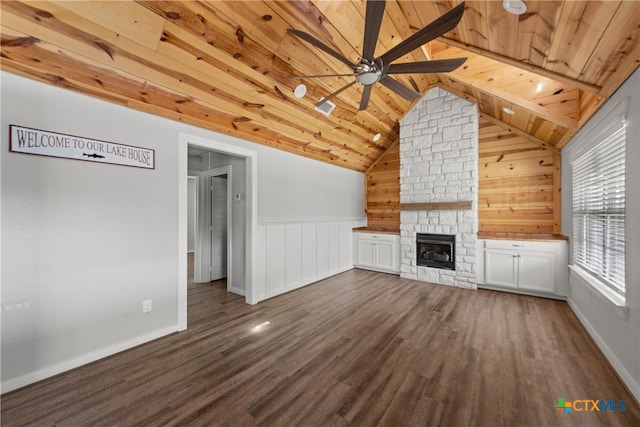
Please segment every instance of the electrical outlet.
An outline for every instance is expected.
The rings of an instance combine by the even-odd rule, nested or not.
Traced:
[[[143,314],[148,313],[152,311],[152,300],[150,299],[148,300],[144,300],[142,303],[142,312]]]

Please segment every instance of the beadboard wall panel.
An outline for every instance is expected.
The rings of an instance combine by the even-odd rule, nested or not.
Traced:
[[[366,219],[344,219],[333,221],[297,221],[285,222],[277,221],[261,222],[258,227],[258,301],[264,300],[315,282],[353,268],[353,258],[352,229],[366,225]]]

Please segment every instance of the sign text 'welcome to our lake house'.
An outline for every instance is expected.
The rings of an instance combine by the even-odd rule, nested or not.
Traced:
[[[151,149],[103,141],[14,125],[10,125],[10,151],[13,152],[46,156],[111,164],[150,169],[155,169],[155,151]]]

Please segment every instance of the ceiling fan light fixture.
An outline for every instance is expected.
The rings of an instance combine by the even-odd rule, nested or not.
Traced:
[[[294,95],[296,98],[300,98],[304,97],[307,91],[307,87],[303,84],[300,84],[296,86],[294,90]]]
[[[381,72],[378,70],[373,70],[375,71],[370,71],[359,74],[356,78],[357,81],[361,84],[366,85],[370,85],[375,83],[378,82],[381,76]]]
[[[508,114],[509,115],[513,115],[516,113],[513,110],[507,107],[503,107],[502,109],[504,113]]]
[[[509,13],[515,15],[521,15],[525,13],[527,9],[525,2],[521,0],[503,0],[503,8]]]

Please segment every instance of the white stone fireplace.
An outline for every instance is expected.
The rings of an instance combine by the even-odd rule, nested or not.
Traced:
[[[438,88],[429,91],[400,122],[400,187],[401,209],[400,243],[401,247],[401,276],[406,278],[475,289],[477,285],[476,274],[476,247],[478,224],[478,113],[476,105]],[[417,264],[417,251],[416,236],[420,233],[455,236],[455,268],[434,268]]]

